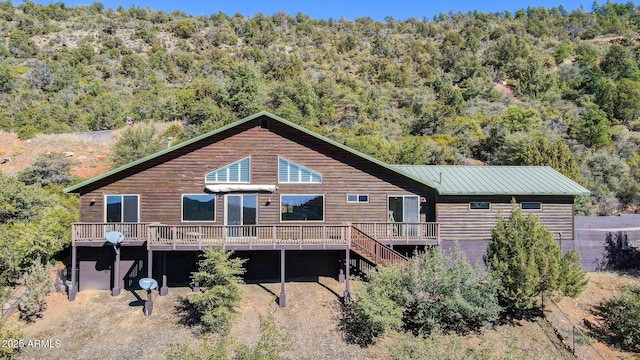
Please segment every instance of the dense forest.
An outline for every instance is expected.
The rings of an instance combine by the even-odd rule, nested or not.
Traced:
[[[139,122],[179,122],[171,129],[178,138],[188,138],[264,109],[389,163],[431,164],[550,165],[593,191],[591,197],[578,199],[577,214],[611,214],[640,211],[640,6],[609,2],[570,12],[563,8],[532,8],[496,13],[443,13],[404,20],[387,17],[383,23],[370,18],[317,20],[304,14],[244,15],[218,13],[207,16],[191,16],[180,11],[167,12],[138,7],[111,9],[98,2],[88,6],[68,7],[61,3],[40,5],[28,0],[16,6],[10,1],[0,2],[0,29],[5,39],[0,45],[0,130],[16,132],[23,140],[42,133],[112,129],[124,126],[127,115]]]

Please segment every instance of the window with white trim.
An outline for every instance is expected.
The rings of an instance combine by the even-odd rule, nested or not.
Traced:
[[[347,194],[347,203],[368,203],[369,201],[369,195],[367,194]]]
[[[280,157],[278,159],[278,183],[314,183],[318,184],[322,183],[322,175],[305,167]]]
[[[105,210],[105,218],[106,222],[139,222],[139,195],[105,195],[105,201],[106,205]]]
[[[307,195],[289,195],[281,194],[281,221],[324,221],[324,195],[315,195],[311,194]]]
[[[250,156],[208,173],[205,176],[205,183],[250,183]]]
[[[215,194],[182,194],[182,221],[187,222],[192,221],[211,222],[215,221]]]
[[[522,210],[542,210],[542,203],[540,202],[521,202],[520,205]]]
[[[491,208],[491,203],[489,202],[470,202],[469,205],[469,209],[472,210],[490,210]]]

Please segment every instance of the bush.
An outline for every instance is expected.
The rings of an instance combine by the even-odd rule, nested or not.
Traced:
[[[19,352],[20,348],[19,346],[13,346],[14,344],[12,342],[23,338],[23,333],[22,329],[17,328],[12,324],[8,324],[5,322],[0,322],[0,342],[3,344],[7,344],[7,346],[0,347],[0,358],[5,359],[10,359]]]
[[[251,347],[242,344],[235,350],[236,354],[234,359],[240,360],[244,359],[267,360],[274,360],[284,358],[283,353],[292,347],[290,329],[283,327],[279,327],[276,323],[272,316],[264,318],[260,317],[260,328],[261,334],[257,343]]]
[[[187,39],[191,37],[196,32],[196,28],[194,24],[191,20],[187,19],[180,19],[174,26],[172,30],[173,34],[178,37],[182,39]]]
[[[640,352],[640,287],[628,287],[624,288],[621,294],[601,303],[599,309],[599,314],[605,319],[605,323],[613,339],[621,348],[632,351]]]
[[[38,259],[30,268],[24,276],[24,281],[25,291],[22,299],[19,305],[20,313],[20,318],[29,322],[35,321],[35,319],[43,316],[43,311],[47,308],[46,299],[51,289],[51,277],[46,266],[44,266]]]
[[[265,318],[260,317],[260,337],[257,343],[252,346],[248,346],[244,344],[240,344],[233,348],[234,342],[227,337],[216,336],[205,338],[196,346],[190,346],[186,344],[179,344],[173,343],[168,345],[164,352],[165,355],[168,360],[179,359],[204,360],[223,360],[227,359],[248,360],[274,360],[286,358],[281,354],[290,349],[292,345],[290,333],[290,329],[278,326],[272,316],[270,316]],[[232,357],[228,356],[229,348],[236,354]]]
[[[19,58],[28,58],[34,56],[37,52],[37,47],[28,34],[21,30],[14,30],[9,37],[9,51],[15,56]]]
[[[54,185],[66,185],[78,179],[76,175],[71,174],[71,167],[79,162],[65,156],[63,153],[56,152],[52,153],[39,155],[33,164],[21,171],[18,175],[18,179],[27,185],[40,184],[41,186]]]
[[[405,325],[415,333],[427,335],[435,330],[447,332],[451,331],[462,334],[479,329],[496,320],[501,310],[497,294],[498,284],[490,275],[478,266],[471,266],[463,252],[457,247],[448,254],[442,254],[441,249],[433,248],[411,259],[411,264],[408,272],[409,282],[409,308],[405,315]]]
[[[450,253],[442,253],[438,247],[419,254],[412,258],[408,267],[404,269],[399,267],[381,268],[370,274],[370,279],[361,291],[356,292],[356,299],[352,304],[344,306],[341,326],[347,341],[363,346],[373,343],[378,337],[392,330],[406,329],[426,337],[434,331],[465,333],[479,329],[497,319],[501,309],[498,303],[497,291],[498,285],[489,274],[477,266],[471,266],[463,253],[457,248]]]
[[[16,83],[16,77],[13,73],[10,67],[4,64],[0,64],[0,93],[7,93],[11,92],[14,88]]]
[[[241,276],[246,271],[243,267],[244,260],[236,258],[231,258],[231,252],[209,248],[205,252],[199,262],[199,271],[194,274],[194,281],[207,290],[193,297],[192,303],[201,316],[201,321],[204,331],[209,331],[224,335],[228,334],[233,319],[236,313],[235,309],[241,299],[241,289],[239,285],[242,281]]]
[[[160,135],[153,124],[139,124],[124,130],[114,146],[111,161],[114,167],[122,166],[152,154],[161,150],[165,144],[165,140]]]
[[[580,256],[576,250],[573,249],[567,252],[560,262],[560,290],[565,295],[574,298],[578,296],[586,287],[588,283],[587,275],[587,271],[581,267]]]
[[[417,336],[409,334],[400,334],[394,338],[389,347],[389,352],[392,359],[400,359],[405,360],[414,359],[418,360],[427,359],[502,359],[519,358],[508,353],[502,356],[495,354],[495,350],[490,346],[489,342],[481,341],[480,344],[469,344],[468,341],[436,332],[426,337]],[[517,349],[517,346],[509,346],[509,349]]]
[[[401,329],[403,324],[402,320],[408,295],[405,291],[407,280],[406,274],[402,268],[395,266],[387,268],[377,268],[369,274],[369,281],[365,283],[362,289],[356,289],[356,300],[344,306],[340,323],[340,327],[343,331],[347,342],[365,346],[375,342],[376,338],[388,331]]]
[[[194,346],[190,346],[183,343],[169,343],[164,351],[164,354],[167,360],[180,360],[184,359],[197,360],[224,360],[228,359],[227,351],[228,343],[228,338],[213,337],[215,338],[203,338],[200,343]]]

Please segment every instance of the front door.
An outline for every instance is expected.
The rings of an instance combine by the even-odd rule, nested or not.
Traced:
[[[245,227],[240,225],[257,225],[257,195],[227,195],[226,198],[225,225],[231,226],[228,230],[228,236],[235,237],[240,237],[255,236],[256,227],[249,226]]]

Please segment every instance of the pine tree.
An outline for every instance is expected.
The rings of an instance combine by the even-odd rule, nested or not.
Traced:
[[[235,308],[241,300],[241,290],[239,285],[242,281],[241,277],[245,270],[243,266],[244,260],[236,258],[231,258],[232,252],[210,248],[205,251],[199,263],[199,271],[194,274],[194,281],[205,289],[204,293],[194,296],[193,301],[194,306],[201,314],[201,320],[205,330],[212,331],[225,336],[230,330],[231,322],[236,312]]]
[[[37,318],[42,317],[44,311],[47,307],[46,300],[51,288],[51,279],[46,267],[41,262],[38,258],[24,276],[25,293],[19,305],[21,319],[32,322]]]
[[[578,252],[572,249],[564,255],[560,263],[560,272],[562,275],[560,285],[562,292],[567,296],[575,298],[585,289],[588,283],[588,279],[586,277],[587,271],[583,269],[580,263],[580,256]]]
[[[507,221],[499,217],[490,241],[485,260],[492,274],[500,283],[499,294],[504,307],[517,314],[534,309],[537,305],[537,296],[541,294],[552,293],[559,290],[566,295],[577,296],[584,288],[587,281],[585,277],[586,272],[581,271],[578,253],[570,253],[561,260],[561,248],[554,240],[551,232],[540,223],[537,217],[530,213],[526,218],[519,207],[513,202],[512,211]]]

